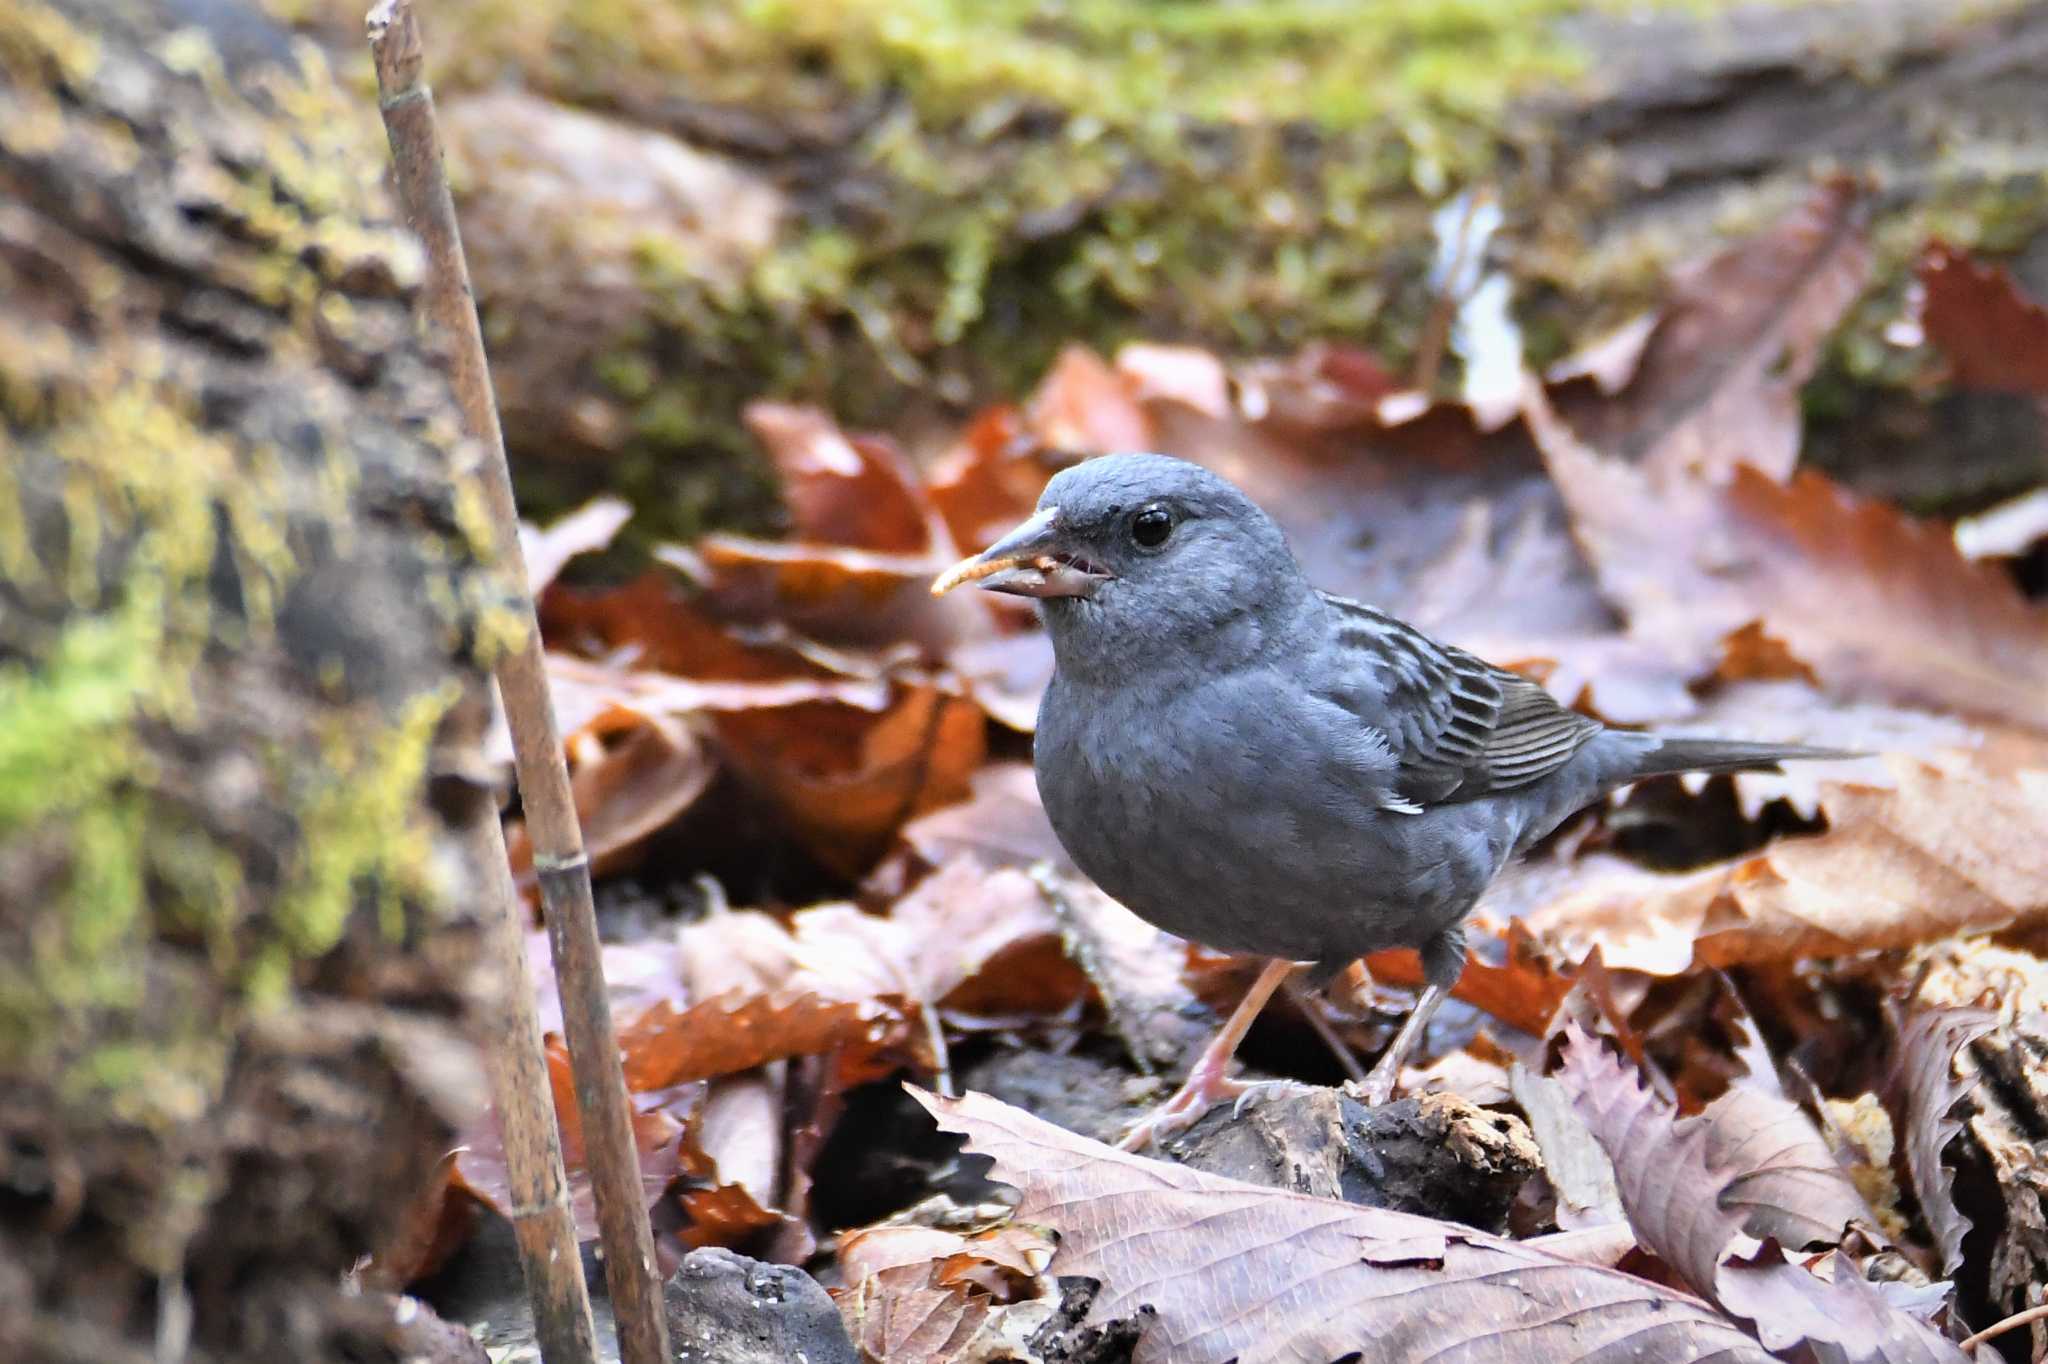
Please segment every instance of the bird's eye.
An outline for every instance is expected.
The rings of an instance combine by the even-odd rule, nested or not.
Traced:
[[[1164,543],[1171,531],[1173,519],[1169,511],[1159,507],[1148,507],[1138,512],[1133,518],[1131,524],[1131,534],[1136,543],[1142,547],[1155,548]]]

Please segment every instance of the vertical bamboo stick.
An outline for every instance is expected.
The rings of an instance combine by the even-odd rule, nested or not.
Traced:
[[[564,1027],[574,1076],[623,1364],[668,1364],[669,1354],[652,1239],[631,1128],[631,1115],[603,977],[589,872],[544,671],[539,633],[529,605],[526,639],[498,664],[497,677],[512,733],[519,784],[535,849],[534,863],[563,1003]],[[484,445],[482,480],[496,527],[501,560],[522,586],[526,580],[512,487],[455,215],[445,179],[431,93],[421,79],[424,52],[409,0],[381,0],[367,20],[401,201],[428,254],[428,314],[453,343],[453,378],[467,428]]]

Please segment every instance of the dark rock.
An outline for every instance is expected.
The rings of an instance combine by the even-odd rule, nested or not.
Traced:
[[[1058,1279],[1062,1299],[1056,1311],[1026,1342],[1032,1353],[1046,1364],[1130,1364],[1139,1337],[1154,1313],[1146,1307],[1135,1316],[1090,1326],[1081,1326],[1100,1290],[1098,1280],[1071,1276]]]
[[[962,1088],[985,1093],[1078,1134],[1113,1144],[1145,1110],[1144,1098],[1156,1085],[1122,1067],[1084,1052],[1058,1054],[1035,1050],[1001,1050],[961,1071]]]
[[[820,1283],[799,1269],[757,1261],[718,1247],[693,1250],[663,1288],[673,1357],[680,1364],[830,1364],[858,1364],[858,1356],[833,1302]]]

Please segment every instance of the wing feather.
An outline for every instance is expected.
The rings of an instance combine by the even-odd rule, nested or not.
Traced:
[[[1355,711],[1365,711],[1383,730],[1401,768],[1399,792],[1405,807],[1462,800],[1527,785],[1560,768],[1602,728],[1598,722],[1562,706],[1534,681],[1434,640],[1394,618],[1350,599],[1328,596],[1340,619],[1338,646],[1355,652],[1377,685],[1369,699],[1346,688],[1331,698]]]

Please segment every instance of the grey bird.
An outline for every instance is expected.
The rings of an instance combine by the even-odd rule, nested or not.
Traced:
[[[1038,711],[1033,766],[1048,819],[1073,861],[1105,891],[1158,927],[1216,949],[1274,958],[1178,1092],[1124,1138],[1133,1150],[1188,1124],[1214,1103],[1248,1089],[1226,1073],[1239,1039],[1297,962],[1313,963],[1313,983],[1326,984],[1358,957],[1393,946],[1419,949],[1427,988],[1366,1082],[1369,1102],[1388,1100],[1405,1055],[1465,965],[1463,919],[1510,859],[1608,791],[1656,774],[1769,769],[1782,759],[1853,757],[1835,750],[1621,731],[1561,705],[1534,681],[1432,638],[1373,607],[1315,589],[1296,562],[1279,527],[1234,485],[1194,464],[1152,453],[1091,458],[1054,476],[1028,520],[932,584],[935,595],[964,583],[1036,599],[1055,654],[1055,672]]]

